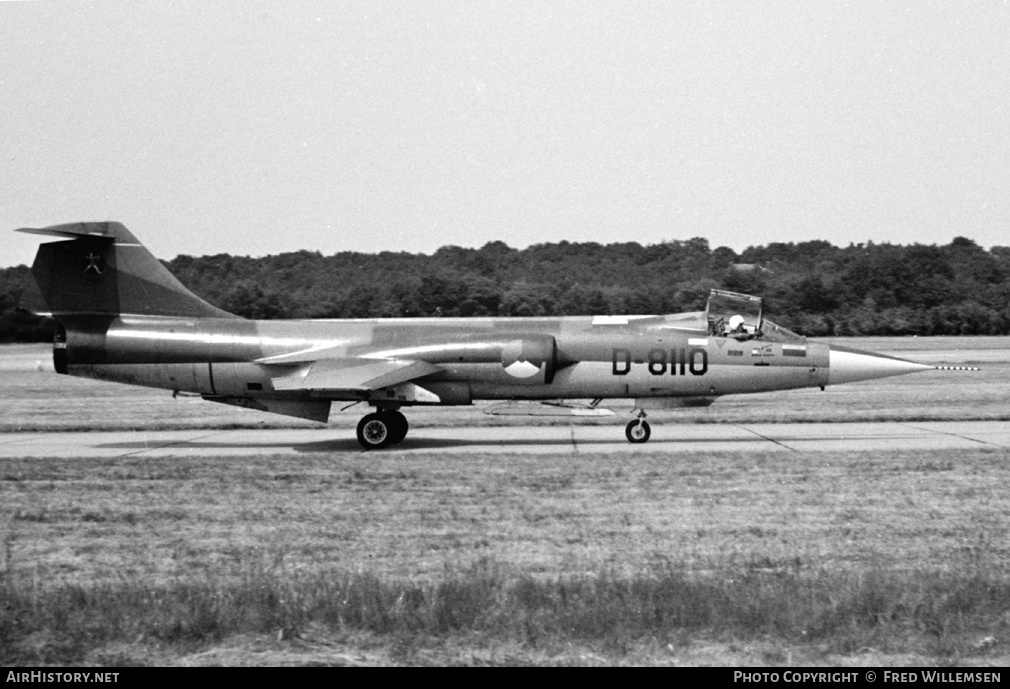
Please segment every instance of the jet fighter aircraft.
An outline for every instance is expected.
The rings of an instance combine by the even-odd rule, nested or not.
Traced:
[[[631,443],[646,443],[651,433],[645,410],[707,405],[723,395],[831,385],[927,370],[935,367],[851,348],[812,342],[764,318],[761,298],[713,289],[705,311],[670,315],[521,318],[441,318],[259,321],[241,318],[213,306],[191,293],[119,222],[87,222],[18,230],[62,239],[41,245],[31,270],[44,302],[29,309],[55,318],[54,360],[56,372],[199,395],[204,399],[326,423],[332,402],[366,404],[375,408],[358,423],[357,438],[365,449],[381,449],[401,442],[409,427],[401,409],[417,405],[469,405],[478,400],[497,402],[485,410],[492,414],[557,414],[579,416],[608,414],[603,400],[633,399],[635,417],[625,429]]]

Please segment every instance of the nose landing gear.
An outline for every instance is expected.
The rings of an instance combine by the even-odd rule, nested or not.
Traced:
[[[651,435],[651,427],[645,419],[645,411],[640,411],[637,419],[629,422],[626,428],[626,436],[630,443],[644,443],[648,441]]]

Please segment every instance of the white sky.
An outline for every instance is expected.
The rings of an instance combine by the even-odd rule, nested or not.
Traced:
[[[259,255],[298,250],[431,252],[443,245],[479,246],[496,239],[517,247],[546,241],[652,242],[701,236],[736,249],[776,241],[945,243],[964,235],[984,246],[1010,245],[1010,11],[1006,2],[770,1],[549,2],[538,1],[384,2],[130,2],[0,2],[0,237],[0,266],[31,262],[39,238],[9,232],[15,227],[110,219],[123,222],[160,257],[222,253]]]

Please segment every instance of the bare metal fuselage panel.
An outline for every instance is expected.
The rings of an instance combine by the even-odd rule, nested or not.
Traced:
[[[437,319],[322,321],[259,321],[121,316],[110,319],[64,319],[67,335],[65,366],[68,373],[211,396],[310,398],[416,404],[466,404],[475,399],[641,398],[710,396],[825,385],[827,381],[828,345],[799,342],[742,341],[707,334],[702,314],[695,314],[698,328],[686,330],[684,315],[625,319],[581,317],[538,319]],[[438,398],[397,399],[396,388],[410,381]]]

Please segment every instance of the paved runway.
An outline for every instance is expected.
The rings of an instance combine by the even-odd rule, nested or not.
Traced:
[[[698,451],[734,452],[755,451],[827,451],[911,449],[1010,448],[1010,423],[996,421],[966,422],[842,423],[790,424],[652,424],[652,439],[646,444],[632,445],[625,440],[622,426],[487,427],[477,428],[433,427],[411,429],[409,436],[397,447],[382,451],[399,455],[432,452],[460,454],[475,453],[600,453],[620,455]],[[141,457],[286,455],[308,453],[363,453],[350,428],[324,428],[320,429],[204,430],[68,433],[0,433],[0,458],[39,457]]]

